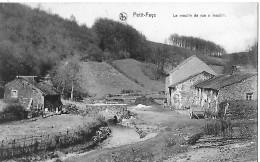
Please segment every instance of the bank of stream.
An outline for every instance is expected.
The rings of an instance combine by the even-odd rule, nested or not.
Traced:
[[[96,148],[90,151],[89,151],[82,153],[71,153],[66,155],[68,156],[61,158],[60,159],[60,160],[64,160],[69,159],[75,157],[84,156],[90,153],[92,153],[101,149],[105,149],[119,147],[124,145],[131,144],[141,141],[143,141],[154,137],[159,133],[155,133],[157,132],[147,134],[145,137],[141,138],[139,133],[137,133],[136,129],[126,126],[120,124],[116,124],[110,121],[109,123],[108,121],[108,127],[110,128],[111,132],[110,136],[105,140],[101,143],[100,143],[99,147]]]
[[[150,138],[154,137],[158,134],[156,133],[152,133],[148,134],[143,138],[140,137],[140,134],[137,133],[135,129],[130,127],[124,126],[120,124],[109,123],[109,127],[111,130],[112,131],[110,137],[103,141],[101,145],[104,148],[109,148],[116,147],[120,146],[137,142],[146,140]]]

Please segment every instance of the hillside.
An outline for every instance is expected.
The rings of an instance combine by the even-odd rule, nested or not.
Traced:
[[[89,62],[81,62],[82,70],[81,75],[82,73],[82,88],[92,96],[98,97],[102,97],[109,94],[114,94],[121,93],[122,90],[124,90],[145,91],[146,89],[142,87],[122,74],[120,73],[110,65],[104,62],[100,62],[102,63],[87,61]]]
[[[142,68],[145,64],[146,63],[142,63],[133,59],[121,59],[123,60],[119,60],[113,61],[113,65],[115,66],[126,75],[134,80],[135,80],[140,84],[141,84],[147,89],[149,89],[153,91],[163,91],[164,89],[164,83],[161,81],[152,80],[147,76],[143,73]]]
[[[173,53],[173,57],[178,63],[178,64],[185,59],[193,55],[195,55],[203,61],[209,65],[222,66],[224,66],[226,64],[227,60],[222,58],[209,56],[202,54],[196,51],[192,51],[187,49],[175,46],[169,45],[168,45]],[[150,46],[155,47],[159,47],[160,49],[163,45],[162,43],[158,43],[149,41],[150,45]]]
[[[65,19],[57,15],[45,12],[39,8],[33,9],[25,5],[13,3],[4,3],[0,5],[0,77],[1,81],[5,83],[15,78],[16,75],[30,75],[43,76],[57,64],[62,60],[73,55],[80,55],[82,59],[91,55],[95,55],[101,51],[98,47],[98,39],[95,33],[85,25],[78,25],[72,15],[71,19]]]

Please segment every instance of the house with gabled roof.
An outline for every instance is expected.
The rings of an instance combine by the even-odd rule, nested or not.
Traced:
[[[43,81],[41,82],[37,82],[36,80],[36,76],[17,76],[15,79],[7,83],[4,88],[4,100],[8,102],[16,102],[20,104],[28,111],[41,111],[45,109],[46,107],[50,111],[54,111],[61,106],[61,95],[57,92],[55,90],[52,85],[48,84],[48,83]]]
[[[257,73],[234,73],[236,74],[228,75],[220,75],[210,79],[202,82],[195,85],[197,92],[199,100],[198,105],[207,109],[217,112],[218,110],[218,106],[221,102],[226,101],[232,101],[237,100],[241,101],[246,100],[257,100],[258,96],[257,91]]]
[[[196,94],[197,92],[194,86],[194,85],[218,75],[215,71],[211,69],[211,67],[194,55],[185,60],[172,70],[169,72],[166,78],[165,86],[165,90],[167,98],[167,104],[176,108],[179,109],[191,106],[193,104],[198,103],[198,99]]]

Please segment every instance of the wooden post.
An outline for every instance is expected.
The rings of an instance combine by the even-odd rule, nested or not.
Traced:
[[[4,140],[2,140],[1,147],[0,155],[0,159],[3,159],[4,152],[3,154],[4,150],[4,145],[3,144]]]

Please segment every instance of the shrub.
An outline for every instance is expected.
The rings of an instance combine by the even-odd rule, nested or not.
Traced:
[[[233,100],[231,101],[224,101],[219,104],[219,109],[218,116],[221,118],[225,117],[224,116],[225,107],[227,103],[228,102],[229,104],[229,106],[227,110],[227,114],[231,116],[229,117],[232,119],[256,119],[257,117],[257,110],[258,108],[257,101],[249,100]]]
[[[103,125],[103,124],[106,125],[105,117],[103,115],[99,114],[94,118]]]
[[[204,129],[204,133],[207,135],[213,135],[217,136],[219,135],[232,137],[233,133],[233,125],[232,125],[230,120],[216,119],[211,120],[210,122],[206,123]]]
[[[171,147],[175,145],[176,145],[175,139],[173,138],[168,137],[164,137],[165,145],[167,147]]]
[[[193,135],[188,139],[187,143],[191,145],[193,145],[205,134],[203,133],[197,133]]]
[[[6,106],[3,111],[2,114],[9,114],[15,117],[14,120],[20,120],[24,118],[25,110],[20,104],[10,104]]]
[[[118,53],[118,58],[121,59],[125,59],[130,57],[130,53],[129,52],[121,51],[121,49]]]
[[[122,94],[127,93],[134,93],[134,90],[127,90],[123,89],[122,91],[121,89],[121,93],[124,93]]]
[[[147,105],[157,105],[157,104],[153,98],[152,97],[146,98],[146,96],[143,96],[136,98],[135,103],[136,105],[140,104]]]

